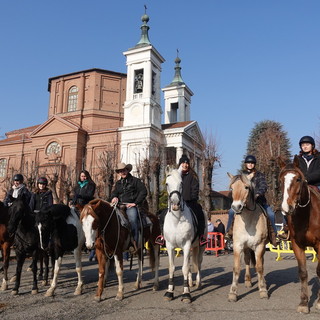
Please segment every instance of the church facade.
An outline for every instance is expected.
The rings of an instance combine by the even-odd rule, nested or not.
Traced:
[[[182,79],[179,56],[175,61],[175,71],[173,82],[161,89],[161,64],[165,61],[149,40],[149,18],[146,14],[142,16],[141,36],[140,41],[133,47],[122,53],[126,56],[127,74],[95,68],[49,78],[48,89],[50,96],[47,122],[26,128],[16,130],[6,133],[6,139],[0,140],[0,180],[1,186],[0,195],[2,199],[11,182],[12,176],[18,172],[23,174],[26,180],[32,184],[41,175],[47,175],[51,184],[55,183],[58,191],[57,198],[62,199],[66,191],[63,186],[74,183],[80,170],[87,169],[98,184],[98,196],[103,194],[103,189],[110,189],[113,182],[110,178],[110,174],[118,161],[133,164],[133,175],[138,175],[143,163],[159,162],[162,172],[167,164],[177,163],[182,154],[186,154],[191,158],[197,173],[201,178],[201,161],[204,141],[197,122],[190,120],[190,113],[192,92]],[[164,100],[164,112],[161,105],[162,89]]]

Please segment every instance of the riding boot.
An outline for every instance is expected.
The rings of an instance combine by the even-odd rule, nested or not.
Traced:
[[[270,219],[267,217],[268,234],[269,240],[271,244],[275,247],[277,247],[277,241],[276,234],[274,230]]]
[[[234,219],[234,217],[231,224],[231,225],[229,229],[229,230],[226,231],[224,238],[227,240],[232,240],[233,236],[233,235]]]

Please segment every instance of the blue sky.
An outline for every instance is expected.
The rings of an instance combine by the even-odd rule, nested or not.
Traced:
[[[214,189],[219,191],[228,188],[227,171],[235,174],[245,153],[249,133],[256,123],[267,119],[281,122],[292,144],[292,153],[298,152],[298,139],[304,135],[318,136],[319,132],[320,74],[320,18],[320,0],[225,0],[195,1],[151,0],[147,1],[133,0],[108,1],[104,0],[57,0],[53,1],[37,0],[25,1],[24,0],[1,1],[0,20],[0,63],[2,74],[0,78],[0,100],[1,105],[0,136],[12,130],[43,123],[47,118],[49,95],[47,90],[48,78],[85,69],[99,68],[126,73],[125,58],[122,53],[136,44],[140,37],[141,18],[146,3],[149,17],[149,35],[151,42],[167,61],[163,64],[161,83],[163,87],[170,83],[174,75],[174,62],[177,47],[180,53],[183,80],[194,92],[191,108],[191,118],[199,122],[200,128],[215,136],[222,167],[215,171]]]

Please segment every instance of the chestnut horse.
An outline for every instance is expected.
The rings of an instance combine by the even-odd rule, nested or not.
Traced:
[[[7,228],[9,220],[9,218],[8,207],[4,206],[3,202],[0,201],[0,244],[3,261],[3,267],[4,275],[1,287],[1,290],[7,290],[8,288],[8,270],[10,257],[10,253],[11,247],[13,243],[13,236],[9,236],[9,234]]]
[[[320,246],[320,193],[308,185],[306,179],[299,167],[299,162],[296,155],[293,162],[287,165],[280,160],[281,171],[279,177],[282,187],[283,199],[281,207],[283,213],[287,216],[290,233],[290,238],[293,250],[298,263],[298,271],[301,283],[300,303],[297,309],[298,312],[309,313],[308,279],[305,250],[307,246],[313,247],[317,253],[318,261],[316,272],[319,280],[320,278],[320,264],[319,260]],[[320,309],[320,292],[318,288],[318,300],[316,305],[316,309]]]
[[[116,266],[116,272],[118,279],[118,291],[116,296],[116,300],[122,300],[124,296],[123,279],[123,253],[128,247],[130,240],[130,230],[122,225],[120,219],[120,213],[117,213],[116,207],[111,206],[111,204],[100,199],[95,199],[86,204],[81,213],[81,221],[85,235],[87,248],[91,249],[95,247],[99,268],[99,277],[97,290],[95,300],[100,301],[103,291],[105,280],[107,274],[111,259],[114,258]],[[155,215],[148,213],[148,216],[152,223],[152,227],[145,227],[143,231],[143,243],[148,241],[150,253],[149,257],[151,266],[155,271],[153,290],[158,290],[159,283],[158,278],[159,260],[160,246],[155,243],[155,239],[161,234],[160,229],[159,220]],[[135,285],[135,289],[141,288],[142,283],[142,268],[141,239],[139,239],[140,250],[137,251],[139,263],[139,268]]]
[[[244,174],[235,176],[228,173],[231,180],[230,185],[233,200],[231,208],[235,213],[233,232],[233,250],[234,256],[233,279],[228,298],[229,301],[233,302],[237,301],[237,296],[238,282],[240,271],[240,263],[241,255],[244,254],[244,259],[246,267],[245,274],[245,287],[252,287],[250,271],[250,260],[255,266],[258,277],[258,283],[260,298],[268,298],[268,294],[264,276],[264,256],[266,245],[268,242],[267,218],[262,208],[254,199],[254,187],[251,180],[253,176]]]

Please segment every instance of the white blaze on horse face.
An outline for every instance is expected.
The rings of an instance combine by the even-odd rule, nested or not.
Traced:
[[[175,211],[181,210],[180,209],[181,196],[182,188],[182,179],[181,174],[179,170],[172,170],[170,174],[167,176],[166,183],[167,187],[167,191],[170,197],[169,200],[171,205],[171,209]]]
[[[44,250],[42,238],[42,231],[41,230],[42,226],[40,222],[38,225],[38,229],[40,238],[40,246],[42,250]]]
[[[281,207],[282,207],[282,211],[285,213],[288,213],[289,211],[289,206],[288,201],[289,195],[288,191],[290,187],[294,177],[295,177],[295,174],[291,173],[286,173],[288,174],[284,175],[284,184],[283,199]]]
[[[86,247],[89,249],[93,248],[95,242],[96,236],[96,229],[95,231],[92,227],[94,220],[94,218],[90,215],[86,215],[82,220],[82,227],[85,235],[85,239]]]

